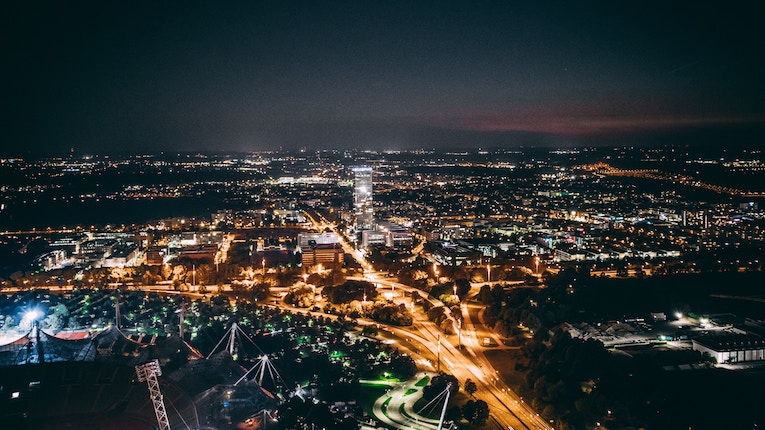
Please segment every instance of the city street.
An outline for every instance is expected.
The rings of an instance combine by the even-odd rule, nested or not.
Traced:
[[[436,326],[427,319],[425,312],[412,305],[411,293],[417,289],[391,280],[374,271],[372,265],[365,260],[364,256],[344,240],[342,235],[338,233],[345,252],[354,255],[364,269],[364,279],[375,284],[380,291],[388,291],[393,302],[405,304],[413,308],[414,323],[411,328],[390,328],[401,339],[411,339],[421,343],[423,350],[436,353],[436,371],[442,370],[453,375],[462,383],[468,379],[474,380],[483,396],[478,396],[489,405],[492,420],[501,428],[551,429],[548,423],[501,380],[497,377],[498,372],[483,354],[483,347],[476,336],[475,325],[466,309],[466,303],[462,304],[465,321],[461,336],[444,336]],[[306,214],[318,231],[328,228],[337,233],[335,226],[325,220],[320,223],[309,214]],[[474,286],[464,302],[478,293],[478,286]],[[410,428],[411,423],[398,428]],[[461,340],[463,349],[457,348]]]
[[[394,428],[403,428],[417,430],[434,430],[438,428],[438,419],[429,418],[420,414],[414,410],[414,406],[418,400],[422,398],[423,378],[435,376],[435,373],[420,372],[413,378],[404,382],[391,382],[386,384],[391,388],[386,390],[386,394],[378,398],[373,407],[374,417],[380,422]],[[381,381],[359,381],[363,384],[372,384],[379,385]],[[438,404],[429,409],[440,411],[442,404]]]

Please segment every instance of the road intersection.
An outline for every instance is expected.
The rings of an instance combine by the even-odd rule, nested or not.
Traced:
[[[534,429],[551,430],[551,426],[519,396],[510,389],[498,376],[499,372],[494,368],[483,352],[485,345],[481,345],[476,334],[477,323],[472,320],[467,307],[480,288],[479,284],[472,285],[471,292],[462,300],[461,307],[463,326],[462,330],[464,334],[448,337],[432,322],[427,319],[427,314],[413,305],[412,292],[420,293],[417,289],[391,280],[383,273],[375,271],[371,264],[367,262],[362,253],[354,248],[344,240],[342,235],[336,231],[336,226],[323,219],[319,222],[308,213],[308,218],[320,232],[327,228],[338,234],[345,252],[354,256],[363,268],[365,279],[373,283],[381,290],[390,290],[385,296],[395,303],[403,303],[412,306],[414,321],[411,327],[390,327],[389,331],[400,339],[410,339],[421,344],[426,357],[436,354],[436,371],[442,370],[451,374],[464,383],[468,379],[473,380],[490,408],[492,421],[503,429]],[[411,429],[411,423],[393,428]],[[413,353],[422,356],[418,347]],[[389,413],[392,409],[386,408]]]

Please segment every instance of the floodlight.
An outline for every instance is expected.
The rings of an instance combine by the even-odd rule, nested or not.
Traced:
[[[27,311],[24,315],[23,319],[27,321],[32,322],[38,320],[41,316],[42,318],[42,312],[38,309],[32,309]]]

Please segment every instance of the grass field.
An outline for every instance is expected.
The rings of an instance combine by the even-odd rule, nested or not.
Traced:
[[[363,384],[360,391],[359,398],[356,400],[366,414],[373,417],[372,408],[377,399],[385,394],[388,387],[384,385],[369,385]],[[385,427],[380,424],[380,426]]]

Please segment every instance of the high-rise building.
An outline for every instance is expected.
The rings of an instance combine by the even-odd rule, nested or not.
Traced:
[[[366,166],[353,167],[355,177],[354,186],[354,209],[356,217],[356,231],[370,230],[374,228],[373,190],[372,176],[373,168]]]

